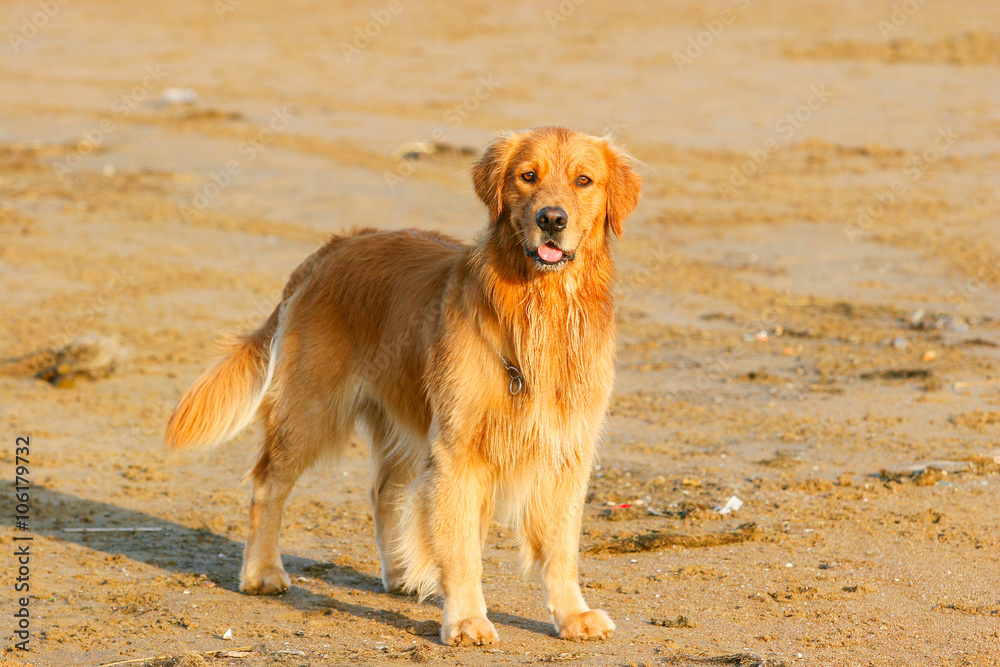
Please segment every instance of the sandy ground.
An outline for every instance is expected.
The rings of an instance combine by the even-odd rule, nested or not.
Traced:
[[[0,360],[0,432],[8,527],[14,523],[15,438],[30,435],[30,529],[2,531],[3,631],[9,659],[66,667],[135,659],[132,665],[523,664],[565,661],[583,665],[1000,665],[1000,383],[1000,298],[1000,4],[990,0],[956,3],[758,0],[640,4],[572,0],[523,3],[244,1],[11,0],[0,6]],[[283,546],[294,587],[283,597],[254,598],[236,591],[255,433],[219,451],[171,456],[160,445],[165,418],[182,392],[213,359],[217,334],[252,327],[272,308],[289,271],[331,232],[355,225],[434,228],[471,240],[485,219],[467,178],[470,158],[498,130],[546,124],[611,133],[639,158],[646,188],[620,249],[619,383],[583,525],[582,581],[591,604],[608,609],[620,629],[611,641],[573,645],[552,637],[536,579],[520,577],[510,536],[495,525],[486,554],[485,591],[502,643],[489,650],[444,648],[433,635],[440,606],[381,592],[367,494],[369,475],[364,444],[301,479],[287,511]],[[14,650],[14,536],[32,535],[30,654]],[[113,370],[92,380],[74,376],[74,361],[44,353],[90,333],[119,341]],[[435,140],[443,149],[415,160],[398,159],[398,146]],[[192,88],[195,104],[161,104],[169,88]],[[80,527],[151,528],[143,532],[68,532]],[[726,516],[715,511],[734,495],[745,505]],[[55,386],[31,374],[56,367]]]

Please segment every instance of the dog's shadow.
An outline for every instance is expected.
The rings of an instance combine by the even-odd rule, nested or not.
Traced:
[[[32,533],[113,555],[121,555],[176,574],[203,575],[217,586],[228,591],[239,592],[238,571],[242,561],[243,544],[204,529],[195,529],[141,512],[83,498],[38,486],[32,486],[32,504],[35,514],[30,529]],[[330,609],[368,620],[376,620],[403,631],[412,631],[420,622],[394,611],[347,602],[294,585],[296,575],[316,578],[336,587],[381,594],[389,602],[398,597],[384,592],[381,579],[353,568],[283,553],[283,563],[294,584],[286,594],[267,598],[303,611]],[[502,624],[552,636],[551,625],[512,614],[490,613],[493,620]],[[91,526],[130,528],[141,527],[157,529],[152,531],[72,532],[63,530],[68,527],[85,527]]]

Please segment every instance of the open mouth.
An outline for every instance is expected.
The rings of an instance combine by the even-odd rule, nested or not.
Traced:
[[[539,263],[545,266],[554,266],[573,259],[573,254],[567,253],[557,246],[553,242],[549,241],[533,250],[525,248],[526,255],[533,258]]]

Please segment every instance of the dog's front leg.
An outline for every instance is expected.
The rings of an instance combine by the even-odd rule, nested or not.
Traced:
[[[608,638],[615,629],[615,624],[603,610],[591,610],[583,598],[579,585],[578,554],[582,514],[589,471],[582,465],[578,469],[564,468],[557,479],[546,480],[536,485],[536,500],[528,505],[536,508],[524,517],[525,543],[532,551],[531,556],[541,567],[548,611],[552,616],[556,630],[561,638],[575,641]]]
[[[482,566],[481,547],[483,522],[489,520],[485,515],[491,499],[489,476],[485,467],[457,457],[438,462],[433,481],[430,514],[434,554],[440,569],[440,583],[444,598],[444,615],[441,634],[443,642],[450,645],[488,645],[497,641],[498,636],[493,624],[486,618],[486,606],[482,591]]]

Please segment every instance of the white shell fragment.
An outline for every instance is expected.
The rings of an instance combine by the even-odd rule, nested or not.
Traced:
[[[725,515],[738,510],[743,506],[744,502],[735,495],[730,497],[726,504],[722,507],[716,508],[716,512],[721,515]]]

